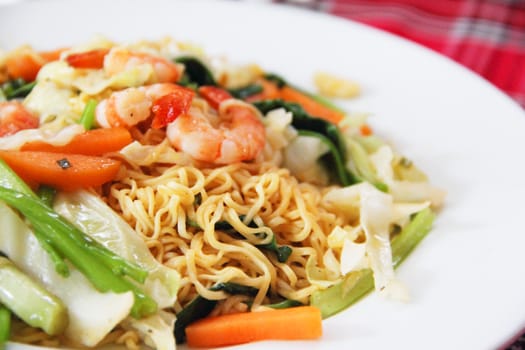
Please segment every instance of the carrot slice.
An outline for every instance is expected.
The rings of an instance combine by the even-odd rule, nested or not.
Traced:
[[[41,141],[32,141],[25,144],[21,147],[21,151],[39,151],[59,153],[78,154],[97,156],[103,155],[103,154],[120,150],[124,147],[132,142],[132,138],[130,132],[126,129],[119,126],[114,128],[104,128],[89,130],[77,135],[68,143],[62,146],[57,146]]]
[[[360,134],[364,136],[369,136],[373,134],[373,132],[370,126],[366,124],[364,124],[359,127]]]
[[[262,340],[297,340],[316,339],[322,336],[322,321],[321,314],[318,308],[310,306],[301,306],[292,308],[258,312],[253,312],[224,315],[202,319],[190,325],[186,329],[187,342],[190,347],[214,347],[238,344]]]
[[[29,183],[34,184],[45,184],[63,190],[73,190],[81,188],[92,187],[101,185],[115,178],[120,168],[121,163],[120,161],[108,158],[73,154],[30,151],[0,151],[0,157],[23,179]]]
[[[10,79],[14,79],[21,78],[28,82],[34,81],[39,71],[44,64],[59,59],[60,55],[65,49],[60,49],[49,51],[36,52],[29,48],[25,48],[8,56],[5,61],[5,65],[7,73]]]
[[[34,53],[26,52],[28,53],[22,53],[6,57],[5,65],[8,76],[12,79],[16,79],[21,78],[28,82],[34,81],[40,69],[45,62],[38,54]]]
[[[96,49],[89,51],[83,52],[70,54],[65,59],[69,65],[75,68],[92,69],[101,69],[104,63],[104,59],[106,55],[109,51],[108,49]]]
[[[335,124],[339,123],[345,116],[341,113],[324,106],[305,94],[289,86],[283,86],[280,91],[280,97],[284,100],[290,102],[294,102],[300,104],[310,115],[324,119],[329,121]]]
[[[49,51],[40,51],[39,54],[43,59],[46,62],[50,62],[55,61],[59,59],[61,54],[66,50],[68,49],[66,48],[61,48],[57,49]]]

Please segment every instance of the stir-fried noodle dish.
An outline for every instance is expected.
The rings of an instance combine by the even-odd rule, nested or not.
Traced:
[[[318,91],[306,91],[288,80],[284,72],[270,72],[261,67],[206,54],[199,46],[169,39],[118,44],[102,37],[83,44],[42,52],[26,45],[0,55],[0,246],[0,345],[9,342],[58,347],[99,347],[118,344],[133,349],[145,346],[160,349],[174,349],[179,342],[194,347],[213,347],[266,339],[316,339],[322,335],[322,319],[341,311],[372,290],[394,300],[407,299],[409,288],[396,278],[394,270],[430,229],[435,211],[441,206],[444,196],[411,161],[373,131],[366,114],[344,111],[331,101],[358,94],[358,85],[323,72],[315,77]]]

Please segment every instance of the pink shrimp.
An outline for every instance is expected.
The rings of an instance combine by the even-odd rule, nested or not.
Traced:
[[[246,104],[236,104],[230,95],[224,90],[215,87],[208,86],[199,88],[199,93],[209,102],[212,107],[217,108],[218,114],[213,114],[208,111],[203,111],[195,107],[191,108],[189,113],[182,114],[167,126],[167,136],[173,146],[177,149],[187,153],[197,160],[218,164],[227,164],[254,159],[263,149],[266,141],[265,134],[265,129],[254,108]]]
[[[188,111],[194,94],[192,90],[174,84],[166,83],[162,83],[126,89],[112,93],[107,99],[101,101],[97,106],[95,113],[97,123],[103,127],[130,127],[145,121],[152,116],[154,117],[152,124],[155,128],[163,127],[173,120],[179,115]],[[170,109],[163,108],[162,102],[167,99],[174,102],[169,105]]]
[[[140,52],[134,52],[121,48],[112,48],[105,56],[103,66],[106,73],[110,75],[113,75],[137,66],[144,64],[150,64],[153,69],[153,75],[151,83],[174,83],[178,81],[182,74],[183,70],[183,65],[172,62],[162,57]]]
[[[21,130],[36,128],[39,126],[39,118],[35,116],[30,112],[18,101],[8,101],[6,102],[0,102],[0,137],[14,134]]]

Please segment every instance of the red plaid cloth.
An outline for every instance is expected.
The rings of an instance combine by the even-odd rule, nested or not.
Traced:
[[[294,4],[326,12],[379,28],[417,42],[447,56],[469,68],[483,77],[505,92],[525,108],[525,0],[287,0],[274,0],[274,2]]]

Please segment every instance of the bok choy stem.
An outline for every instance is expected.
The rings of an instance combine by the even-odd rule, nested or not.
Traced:
[[[1,304],[0,305],[0,350],[4,349],[5,345],[9,339],[10,335],[11,321],[11,315],[10,311],[6,307]]]
[[[362,297],[371,291],[374,287],[373,273],[371,269],[362,269],[362,270],[351,272],[345,276],[342,281],[326,289],[317,291],[312,294],[310,301],[311,305],[318,307],[321,311],[323,319],[331,316],[345,309],[355,303]],[[416,246],[427,234],[430,230],[435,216],[431,209],[427,208],[416,214],[412,220],[397,236],[393,238],[391,243],[392,251],[392,262],[395,269],[399,266]]]
[[[80,271],[84,274],[97,289],[103,292],[112,291],[118,293],[132,291],[135,297],[135,302],[131,312],[134,317],[138,318],[156,312],[156,303],[133,284],[119,275],[130,271],[125,270],[129,263],[122,265],[118,262],[125,261],[114,254],[114,259],[109,259],[109,253],[103,252],[90,236],[80,237],[81,232],[37,198],[5,188],[0,187],[0,199],[21,212],[36,230],[46,235],[46,239]],[[136,271],[142,271],[137,266]],[[112,266],[107,266],[108,262]]]
[[[67,309],[57,297],[47,291],[40,285],[19,269],[9,260],[0,256],[0,302],[7,308],[29,325],[40,328],[48,334],[53,335],[62,333],[68,324],[68,316]],[[0,319],[0,325],[9,321]],[[0,314],[0,318],[7,316],[3,310],[4,315]],[[0,333],[4,328],[0,327]]]

